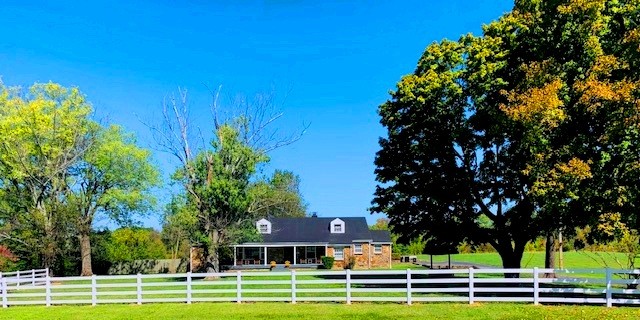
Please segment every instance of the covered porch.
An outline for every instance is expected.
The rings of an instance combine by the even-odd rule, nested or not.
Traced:
[[[272,260],[278,265],[284,265],[288,260],[291,266],[305,265],[305,266],[322,264],[321,257],[326,255],[327,249],[327,244],[301,245],[262,245],[253,244],[249,245],[238,245],[234,247],[234,267],[242,266],[244,267],[257,266],[270,266]]]

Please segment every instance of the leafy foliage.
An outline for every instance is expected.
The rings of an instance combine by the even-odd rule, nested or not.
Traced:
[[[322,257],[321,257],[323,268],[328,270],[332,269],[336,258],[328,256],[324,256]]]
[[[82,94],[76,88],[68,89],[53,83],[33,84],[28,93],[24,93],[18,88],[0,87],[0,177],[4,195],[12,198],[7,201],[20,205],[10,214],[14,232],[30,236],[21,243],[40,256],[45,267],[52,267],[60,250],[59,244],[66,235],[63,226],[66,213],[62,202],[70,169],[88,147],[91,140],[93,122],[88,119],[92,109]]]
[[[109,260],[113,262],[128,261],[147,259],[163,259],[166,255],[166,250],[159,233],[151,229],[141,228],[121,228],[112,232],[109,242],[106,249]]]
[[[269,179],[252,184],[249,193],[252,200],[249,210],[253,215],[260,217],[266,217],[270,216],[277,217],[303,217],[307,215],[307,206],[303,199],[300,190],[300,178],[291,171],[276,170]]]
[[[457,41],[444,40],[428,46],[419,61],[415,72],[402,78],[388,101],[379,107],[381,122],[387,129],[387,137],[379,139],[381,148],[376,157],[376,175],[379,182],[371,211],[387,213],[394,231],[409,239],[421,234],[448,243],[458,243],[464,240],[474,243],[490,243],[501,255],[504,267],[518,267],[526,244],[540,235],[557,229],[595,223],[602,212],[618,212],[625,221],[637,224],[638,182],[640,175],[640,132],[639,77],[640,55],[639,44],[640,8],[637,1],[545,1],[524,0],[516,2],[513,10],[483,28],[483,36],[464,35]]]
[[[241,140],[237,130],[229,125],[223,125],[216,130],[214,139],[211,143],[211,149],[202,151],[195,156],[193,161],[177,171],[174,178],[183,184],[187,192],[187,206],[193,208],[197,218],[200,237],[205,245],[207,269],[219,271],[219,251],[233,239],[233,235],[238,233],[247,222],[254,217],[247,212],[252,200],[249,194],[250,178],[255,172],[258,165],[268,160],[267,156],[260,151],[252,148]]]
[[[91,119],[92,109],[85,96],[76,88],[66,88],[52,82],[43,84],[35,83],[27,93],[18,88],[10,88],[0,85],[0,194],[1,237],[10,242],[10,246],[23,259],[24,267],[51,267],[64,273],[76,269],[75,257],[68,256],[80,247],[83,266],[82,275],[91,275],[91,244],[90,239],[92,224],[96,215],[102,215],[121,223],[132,223],[134,214],[144,212],[154,203],[149,190],[159,182],[157,171],[150,161],[151,152],[137,147],[133,135],[125,133],[117,126],[104,127]]]

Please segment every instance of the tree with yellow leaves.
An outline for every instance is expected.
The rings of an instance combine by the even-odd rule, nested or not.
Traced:
[[[518,0],[512,11],[484,27],[482,36],[464,35],[457,41],[446,40],[429,45],[420,59],[414,73],[403,77],[388,101],[379,107],[381,122],[387,129],[387,136],[380,139],[381,148],[375,159],[378,185],[371,211],[387,213],[394,228],[408,237],[418,236],[458,239],[491,244],[501,255],[504,268],[519,267],[526,243],[541,235],[552,233],[559,229],[596,223],[603,212],[618,212],[626,223],[638,224],[637,204],[640,199],[637,184],[640,177],[640,11],[639,1],[569,0],[554,1]],[[488,217],[490,224],[479,223]]]

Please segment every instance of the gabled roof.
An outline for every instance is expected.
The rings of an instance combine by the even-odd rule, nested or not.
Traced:
[[[262,234],[263,239],[262,243],[276,243],[291,242],[302,243],[306,242],[313,243],[344,244],[352,243],[355,240],[381,242],[391,242],[389,231],[375,232],[370,231],[364,217],[339,217],[344,223],[344,233],[331,233],[330,226],[332,221],[337,218],[303,217],[305,218],[267,218],[271,224],[271,234]]]
[[[390,243],[392,242],[390,234],[390,232],[386,230],[372,230],[370,231],[371,233],[373,242],[379,242]]]

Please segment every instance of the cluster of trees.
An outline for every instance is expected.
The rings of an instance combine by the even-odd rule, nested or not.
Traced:
[[[93,274],[92,265],[104,265],[105,259],[114,262],[141,258],[162,258],[167,256],[167,246],[172,257],[184,256],[191,244],[197,243],[205,247],[209,269],[219,270],[218,254],[229,244],[257,235],[250,223],[256,216],[305,216],[307,207],[300,194],[298,176],[288,171],[275,171],[271,177],[264,177],[260,170],[269,160],[267,152],[296,141],[300,136],[295,135],[279,139],[269,128],[282,114],[271,112],[271,100],[260,98],[257,102],[239,105],[240,115],[223,119],[216,114],[211,125],[213,136],[209,144],[197,146],[196,141],[203,141],[202,136],[192,136],[185,94],[181,92],[182,104],[174,100],[164,108],[162,124],[149,126],[156,135],[159,148],[172,154],[181,162],[171,179],[182,187],[166,206],[162,234],[148,229],[124,228],[111,232],[93,230],[94,220],[104,218],[122,226],[134,225],[138,216],[152,212],[157,207],[154,193],[163,185],[150,151],[138,146],[135,137],[116,125],[105,125],[93,119],[93,111],[85,96],[76,88],[66,88],[54,83],[37,83],[27,90],[0,85],[0,264],[23,268],[36,267],[52,268],[56,273],[73,273],[79,266],[81,275]]]
[[[84,96],[76,89],[68,89],[54,83],[34,84],[28,91],[0,85],[0,237],[14,254],[24,260],[27,265],[64,269],[61,258],[72,248],[80,248],[83,275],[91,274],[91,241],[90,236],[94,219],[100,215],[121,223],[130,222],[134,213],[145,212],[154,204],[149,190],[159,182],[157,170],[150,162],[151,153],[136,146],[135,138],[115,125],[105,126],[91,119],[92,109]]]
[[[594,236],[633,237],[640,226],[638,211],[640,166],[640,6],[637,1],[517,0],[512,11],[484,27],[482,36],[464,35],[457,41],[445,40],[428,46],[419,61],[414,73],[403,77],[388,101],[379,107],[382,125],[387,129],[387,136],[379,140],[381,148],[376,157],[376,176],[379,183],[371,211],[387,213],[394,231],[410,239],[420,235],[442,242],[458,243],[462,241],[491,244],[502,257],[504,267],[519,267],[526,244],[540,236],[555,235],[558,231],[571,232],[578,226],[592,226]]]

